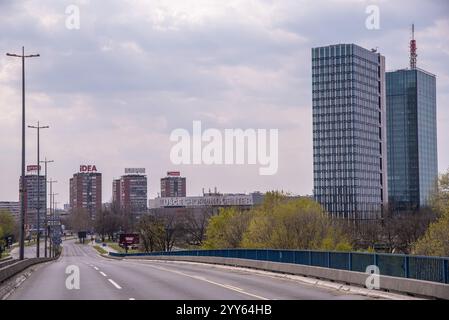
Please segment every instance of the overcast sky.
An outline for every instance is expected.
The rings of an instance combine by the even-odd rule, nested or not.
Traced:
[[[55,187],[60,205],[68,203],[69,179],[81,164],[95,164],[103,176],[103,203],[111,199],[112,179],[121,175],[126,167],[146,167],[149,179],[149,196],[155,197],[160,188],[159,179],[169,170],[180,170],[187,179],[187,192],[191,195],[200,194],[202,188],[216,188],[223,192],[248,192],[278,189],[298,194],[311,194],[313,186],[312,155],[311,68],[311,47],[339,43],[356,43],[368,49],[376,48],[385,55],[388,71],[407,67],[411,23],[415,22],[418,47],[418,66],[437,75],[438,139],[439,171],[449,168],[449,4],[448,0],[342,1],[200,0],[146,1],[50,0],[28,1],[0,0],[0,200],[17,200],[20,170],[21,94],[21,60],[7,57],[6,52],[19,53],[23,44],[27,53],[40,53],[41,57],[27,60],[27,124],[48,124],[51,128],[41,132],[41,156],[56,160],[49,168],[50,176],[59,182]],[[192,120],[201,120],[204,128],[279,129],[279,168],[276,175],[260,177],[258,165],[238,166],[172,165],[169,155],[173,144],[168,138],[173,129],[182,128],[192,132]],[[368,30],[365,26],[366,6],[377,4],[380,10],[380,30]],[[80,30],[66,29],[66,7],[73,4],[80,8]],[[36,161],[36,130],[27,129],[27,165]]]

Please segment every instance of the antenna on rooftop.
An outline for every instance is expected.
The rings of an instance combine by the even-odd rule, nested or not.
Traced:
[[[417,50],[416,41],[414,37],[414,24],[412,24],[412,38],[410,42],[410,68],[412,69],[416,69],[417,65]]]

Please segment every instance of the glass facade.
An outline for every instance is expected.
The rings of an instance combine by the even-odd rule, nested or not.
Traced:
[[[385,96],[385,59],[379,53],[365,49],[353,44],[340,44],[312,49],[313,142],[314,178],[314,197],[332,216],[356,220],[375,219],[380,217],[384,203],[387,199],[386,155]]]
[[[386,79],[387,89],[387,115],[388,137],[388,170],[389,202],[395,209],[404,209],[422,207],[428,204],[429,197],[436,185],[438,174],[437,151],[436,104],[436,81],[435,76],[420,69],[405,69],[387,73]]]

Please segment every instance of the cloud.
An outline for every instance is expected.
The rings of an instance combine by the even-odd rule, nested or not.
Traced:
[[[126,166],[146,167],[149,174],[149,191],[153,197],[159,190],[159,179],[169,169],[180,169],[188,179],[188,194],[199,194],[203,187],[215,187],[227,192],[280,189],[302,194],[312,192],[311,69],[310,47],[343,42],[357,43],[368,48],[378,47],[386,56],[389,70],[407,66],[410,22],[416,22],[420,66],[438,75],[440,170],[449,164],[449,151],[442,138],[449,129],[449,114],[442,106],[449,104],[449,67],[446,63],[449,47],[445,33],[449,24],[448,4],[444,1],[425,2],[414,0],[390,1],[298,1],[242,0],[220,1],[200,0],[142,1],[30,0],[0,2],[1,51],[19,51],[24,44],[28,52],[39,52],[42,57],[27,61],[27,123],[39,121],[52,126],[42,134],[42,155],[57,160],[50,168],[51,175],[57,180],[60,202],[68,202],[68,179],[81,163],[95,163],[103,174],[103,201],[110,200],[112,178],[121,175]],[[170,143],[169,134],[175,127],[191,130],[192,120],[202,120],[205,126],[217,128],[275,128],[280,130],[280,166],[277,176],[260,177],[256,166],[188,166],[174,167],[169,160]],[[0,186],[0,199],[17,199],[20,167],[20,61],[8,58],[2,52],[0,59],[0,137],[2,172],[5,183]],[[381,30],[365,29],[366,6],[373,3],[379,6],[381,14]],[[65,8],[72,4],[79,5],[81,27],[78,31],[65,28]],[[27,162],[35,161],[35,131],[27,131]]]

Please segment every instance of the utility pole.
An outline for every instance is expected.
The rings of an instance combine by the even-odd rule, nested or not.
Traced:
[[[37,125],[37,126],[28,125],[28,128],[36,129],[37,131],[37,167],[38,177],[37,194],[38,192],[37,199],[37,226],[36,257],[39,258],[40,256],[40,232],[41,234],[40,215],[41,204],[40,199],[40,186],[41,182],[40,171],[40,129],[46,129],[50,127],[48,126],[40,126],[40,124],[38,120]]]
[[[50,200],[50,218],[52,215],[52,206],[53,202],[52,197],[53,197],[52,190],[53,183],[57,183],[57,181],[55,180],[49,179],[51,180],[47,181],[50,185],[50,194],[49,192]],[[49,246],[49,254],[51,258],[52,247],[52,243],[50,233],[50,224],[49,226],[47,221],[47,232],[50,237]]]
[[[21,58],[22,60],[22,149],[21,180],[21,184],[19,192],[21,205],[20,210],[20,238],[19,243],[20,247],[19,252],[19,259],[22,260],[24,259],[24,250],[25,228],[25,194],[26,190],[25,173],[25,58],[39,57],[39,54],[25,55],[24,51],[25,51],[23,46],[21,55],[16,54],[6,53],[7,56]]]
[[[45,222],[44,220],[45,228],[45,234],[44,232],[45,238],[45,242],[44,247],[45,257],[47,257],[47,250],[48,232],[48,220],[47,211],[48,201],[45,201],[46,204],[45,209]],[[48,182],[47,179],[47,165],[48,163],[52,163],[55,161],[53,160],[47,160],[46,156],[45,159],[45,160],[39,162],[46,164],[45,165],[45,182],[46,186]],[[46,194],[46,199],[47,197],[47,192]]]
[[[59,194],[57,193],[53,193],[53,219],[52,217],[53,223],[53,230],[55,230],[56,212],[56,206],[57,202],[55,200],[55,196]],[[56,255],[56,246],[54,242],[53,244],[53,257],[57,256]]]

